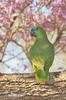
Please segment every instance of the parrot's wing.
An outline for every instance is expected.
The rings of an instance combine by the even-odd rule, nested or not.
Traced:
[[[44,70],[44,59],[43,58],[39,56],[38,58],[38,56],[36,57],[37,56],[33,57],[31,61],[32,61],[33,68],[35,71],[39,69]]]

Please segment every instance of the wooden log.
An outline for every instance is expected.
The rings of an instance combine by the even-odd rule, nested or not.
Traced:
[[[31,74],[8,74],[10,75],[6,74],[0,74],[0,100],[31,100],[29,99],[34,100],[66,100],[66,71],[62,71],[64,72],[60,72],[50,73],[50,81],[45,83],[43,82],[38,82],[36,81],[33,73]]]

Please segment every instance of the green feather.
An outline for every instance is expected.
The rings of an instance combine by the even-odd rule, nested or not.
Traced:
[[[42,69],[43,71],[44,67],[44,59],[41,57],[40,56],[38,57],[34,56],[36,57],[32,58],[32,60],[31,60],[33,65],[33,69],[36,71],[38,69]]]
[[[49,81],[50,77],[49,73],[47,72],[49,71],[46,71],[38,70],[35,75],[36,80],[40,82],[41,80],[41,82],[45,82]]]
[[[34,71],[35,69],[36,75],[35,76],[37,80],[41,81],[45,81],[49,80],[49,69],[51,66],[53,62],[54,58],[54,47],[49,41],[47,37],[46,33],[41,27],[37,26],[32,28],[32,33],[33,31],[36,37],[36,40],[33,46],[31,47],[30,52],[30,59],[32,63],[33,67]]]

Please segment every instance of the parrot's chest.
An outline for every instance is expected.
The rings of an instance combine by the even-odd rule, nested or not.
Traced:
[[[30,54],[31,58],[33,56],[42,56],[43,54],[43,50],[39,47],[35,48],[37,47],[32,47],[30,51]]]
[[[43,44],[40,45],[39,44],[35,44],[34,46],[32,46],[32,48],[30,49],[30,57],[34,70],[37,70],[35,69],[37,67],[37,69],[41,69],[41,70],[44,70],[44,65],[46,65],[47,64],[47,67],[50,66],[52,63],[54,58],[54,49],[53,49],[53,46],[51,44],[48,44],[43,42]],[[37,66],[35,67],[35,66]],[[48,63],[48,64],[47,63]]]
[[[43,71],[44,67],[44,57],[42,52],[43,52],[41,48],[38,46],[37,49],[34,45],[30,50],[30,57],[33,67],[34,70],[37,70],[35,69],[37,66],[37,69],[42,69]]]
[[[54,54],[54,50],[52,46],[52,45],[45,44],[41,45],[43,44],[40,45],[36,44],[38,45],[34,45],[30,50],[30,59],[33,59],[35,57],[40,57],[44,60],[46,61],[48,58],[50,59],[52,55],[52,59]]]
[[[47,57],[48,49],[48,45],[44,45],[44,47],[41,43],[41,45],[34,45],[30,50],[30,55],[31,57],[38,56],[39,57],[40,56],[44,58],[45,54]]]

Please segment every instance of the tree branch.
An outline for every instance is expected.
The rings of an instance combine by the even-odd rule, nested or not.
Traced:
[[[6,100],[14,100],[19,99],[17,100],[22,100],[23,97],[23,100],[30,100],[28,99],[35,100],[35,99],[39,100],[37,99],[42,100],[65,100],[66,98],[66,71],[62,71],[64,72],[60,72],[50,73],[50,77],[51,77],[49,82],[44,83],[42,82],[38,82],[36,81],[33,73],[31,74],[10,74],[12,75],[8,74],[10,75],[4,74],[0,74],[0,98],[1,100],[5,100],[6,97]]]

